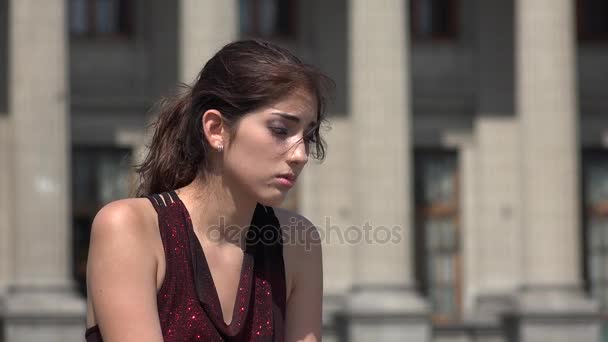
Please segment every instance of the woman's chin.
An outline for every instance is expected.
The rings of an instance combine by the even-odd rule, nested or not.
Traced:
[[[281,205],[285,200],[288,192],[284,192],[275,190],[270,193],[264,194],[264,196],[260,196],[258,200],[259,203],[265,206],[273,207],[277,207]]]

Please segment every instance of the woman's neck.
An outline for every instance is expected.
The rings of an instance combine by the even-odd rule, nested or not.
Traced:
[[[207,243],[221,247],[226,244],[237,245],[244,249],[245,243],[245,235],[250,224],[256,207],[256,202],[238,191],[236,186],[232,186],[220,175],[208,175],[204,177],[198,176],[193,182],[176,191],[188,210],[196,234],[203,243]]]

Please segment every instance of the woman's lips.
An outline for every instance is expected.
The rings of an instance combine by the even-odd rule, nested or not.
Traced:
[[[293,180],[286,177],[288,176],[279,176],[277,177],[276,178],[278,183],[283,186],[288,187],[293,187],[295,183],[295,180]]]

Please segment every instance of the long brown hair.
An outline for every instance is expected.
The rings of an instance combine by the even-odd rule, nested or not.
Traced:
[[[176,189],[191,183],[198,174],[207,170],[209,165],[207,156],[211,148],[203,133],[201,116],[209,109],[218,109],[233,135],[238,120],[245,114],[278,100],[292,91],[304,87],[314,95],[317,101],[317,125],[310,130],[305,138],[311,145],[311,157],[321,160],[325,158],[326,145],[320,134],[320,129],[326,122],[326,104],[329,90],[334,86],[333,81],[314,67],[303,62],[286,49],[262,40],[244,40],[231,43],[223,47],[206,63],[192,86],[182,85],[181,91],[175,96],[163,99],[157,107],[157,119],[152,125],[154,133],[146,158],[135,169],[140,178],[134,196],[142,196]]]

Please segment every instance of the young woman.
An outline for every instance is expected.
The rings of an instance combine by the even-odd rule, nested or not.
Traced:
[[[262,41],[248,40],[228,44],[206,63],[193,86],[161,107],[147,159],[137,168],[142,181],[136,197],[106,204],[93,221],[87,275],[88,299],[86,341],[125,342],[232,341],[321,341],[322,280],[321,248],[316,230],[308,220],[297,214],[275,207],[282,202],[302,171],[310,155],[322,160],[325,151],[319,130],[325,120],[324,107],[329,79],[284,49]]]

